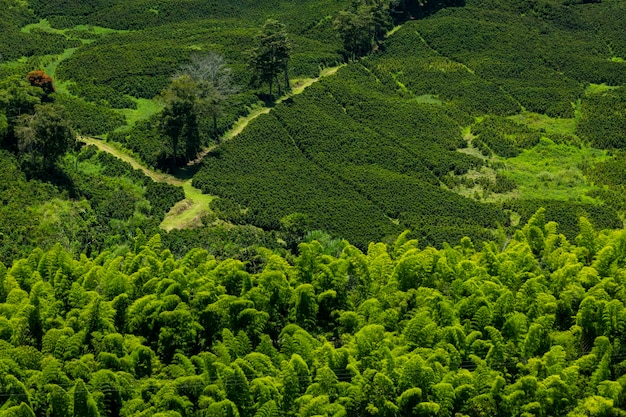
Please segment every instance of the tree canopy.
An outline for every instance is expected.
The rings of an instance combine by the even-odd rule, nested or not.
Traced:
[[[281,83],[277,76],[282,72],[284,76],[284,87],[285,91],[290,90],[288,70],[288,65],[291,49],[291,44],[288,37],[286,26],[282,23],[274,19],[268,19],[255,37],[255,46],[250,52],[249,66],[253,74],[253,78],[256,82],[269,85],[269,97],[272,97],[272,88],[275,82],[278,89],[278,94],[281,95]]]
[[[595,230],[581,217],[579,237],[571,243],[540,209],[525,226],[516,231],[505,246],[487,241],[479,248],[468,238],[442,248],[420,247],[407,230],[393,244],[371,243],[365,253],[345,241],[333,242],[322,234],[300,243],[297,256],[283,255],[260,247],[254,268],[251,259],[217,259],[202,249],[193,249],[177,260],[162,244],[161,237],[138,234],[134,248],[106,250],[95,257],[72,258],[60,245],[46,252],[36,248],[27,258],[15,259],[10,267],[0,264],[0,360],[3,380],[0,415],[149,416],[249,416],[272,415],[325,416],[406,415],[523,416],[532,415],[621,416],[625,389],[624,362],[626,232]]]

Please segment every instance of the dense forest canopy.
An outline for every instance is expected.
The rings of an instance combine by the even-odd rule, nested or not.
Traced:
[[[0,362],[2,366],[2,415],[105,416],[360,416],[373,415],[396,416],[624,416],[626,296],[626,232],[595,232],[587,219],[581,217],[578,236],[571,243],[553,222],[546,223],[543,208],[510,238],[485,244],[479,251],[468,237],[454,246],[420,249],[417,241],[404,232],[393,244],[371,243],[366,252],[323,234],[299,246],[298,256],[280,254],[260,247],[244,262],[232,258],[219,260],[203,249],[194,249],[178,259],[162,246],[161,237],[138,234],[132,247],[105,251],[95,257],[74,258],[59,245],[46,252],[40,249],[6,267],[0,263]]]
[[[626,169],[626,3],[620,0],[440,0],[269,0],[255,1],[89,0],[0,0],[0,417],[123,417],[414,416],[471,417],[626,416]]]

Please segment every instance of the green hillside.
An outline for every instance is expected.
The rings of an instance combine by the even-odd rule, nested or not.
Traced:
[[[0,417],[626,417],[626,45],[626,3],[622,0],[354,0],[184,0],[0,0]]]

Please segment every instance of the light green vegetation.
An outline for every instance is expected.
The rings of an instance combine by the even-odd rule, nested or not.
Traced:
[[[186,198],[175,205],[165,217],[160,225],[161,228],[167,231],[174,229],[179,229],[191,227],[197,227],[202,225],[202,218],[212,214],[212,210],[209,207],[209,203],[217,197],[205,194],[191,185],[190,180],[182,184]]]
[[[594,200],[585,195],[595,187],[585,180],[582,169],[585,164],[592,164],[609,159],[605,151],[587,147],[578,147],[562,144],[556,144],[544,137],[539,144],[531,149],[525,150],[517,156],[504,161],[505,167],[503,174],[514,180],[518,186],[519,197],[523,199],[543,199],[592,201]]]
[[[417,103],[432,104],[442,105],[443,101],[438,98],[437,96],[429,94],[425,94],[419,96],[414,99]]]
[[[23,33],[31,33],[33,29],[45,31],[50,33],[65,34],[70,30],[74,32],[85,32],[96,35],[101,35],[113,33],[127,32],[127,31],[91,25],[77,25],[70,29],[58,29],[52,27],[47,19],[42,19],[37,23],[28,24],[20,29]]]
[[[130,109],[126,108],[122,109],[118,111],[126,117],[127,125],[116,129],[120,131],[125,131],[139,121],[147,119],[151,116],[158,113],[163,109],[164,105],[160,102],[156,100],[152,100],[141,98],[133,99],[137,105],[137,109]]]
[[[73,55],[77,48],[67,48],[63,53],[53,58],[48,65],[45,66],[44,71],[54,79],[56,75],[56,70],[60,62],[68,58]],[[61,82],[57,81],[55,84],[55,88],[57,92],[65,94],[69,94],[66,82]]]
[[[596,84],[590,83],[592,84],[589,84],[585,91],[585,95],[589,95],[602,93],[606,91],[613,90],[619,88],[619,86],[612,86],[604,84]]]
[[[543,130],[548,133],[574,135],[576,124],[576,119],[572,118],[556,118],[547,116],[547,115],[525,111],[519,114],[510,117],[510,119],[518,123],[524,124],[533,129]]]
[[[99,150],[107,152],[121,160],[130,164],[135,169],[139,169],[146,175],[156,182],[164,182],[179,186],[183,183],[170,175],[157,172],[148,168],[140,162],[134,157],[130,155],[130,151],[121,149],[119,145],[114,146],[113,144],[98,139],[87,137],[80,137],[79,139],[89,145],[92,144],[96,146]]]

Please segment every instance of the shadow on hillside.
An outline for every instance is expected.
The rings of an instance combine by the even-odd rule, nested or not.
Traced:
[[[195,163],[197,164],[180,167],[175,171],[171,174],[177,178],[184,181],[192,179],[194,176],[200,169],[202,165],[201,163]]]
[[[26,162],[27,163],[22,163],[22,167],[27,179],[39,181],[44,183],[48,183],[54,186],[63,192],[66,192],[70,199],[74,199],[80,196],[74,183],[74,179],[61,168],[57,166],[54,166],[48,169],[44,169],[39,165],[37,165]]]
[[[397,24],[410,20],[425,18],[435,13],[444,8],[451,7],[462,7],[466,5],[466,0],[430,0],[432,1],[424,0],[419,1],[413,0],[401,0],[396,8],[391,11],[393,18]]]

